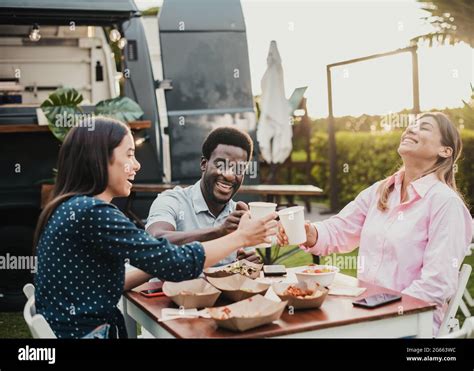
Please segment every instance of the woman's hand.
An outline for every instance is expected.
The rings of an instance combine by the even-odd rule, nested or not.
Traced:
[[[317,229],[313,224],[308,221],[305,221],[306,241],[302,245],[309,247],[313,246],[316,244],[318,237]],[[283,227],[281,223],[279,223],[278,228],[278,232],[277,236],[278,244],[281,246],[285,246],[289,245],[288,238]]]
[[[137,268],[131,270],[126,272],[125,275],[124,291],[127,291],[132,289],[146,282],[152,278],[152,275],[149,274]]]
[[[243,248],[242,248],[237,251],[237,260],[242,260],[244,259],[251,262],[259,264],[262,262],[261,259],[261,258],[256,251],[252,250],[253,251],[247,251]]]
[[[251,219],[249,213],[245,213],[241,218],[237,232],[241,235],[244,247],[253,246],[263,243],[271,243],[271,236],[277,235],[277,230],[278,224],[275,219],[278,215],[275,211],[265,217],[260,219],[255,220]]]

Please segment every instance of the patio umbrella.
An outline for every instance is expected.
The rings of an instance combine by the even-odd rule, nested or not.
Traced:
[[[291,109],[290,105],[285,97],[284,80],[281,58],[277,46],[276,41],[271,41],[270,47],[267,59],[267,69],[261,81],[262,95],[261,93],[260,117],[257,129],[257,138],[262,155],[265,161],[271,164],[283,163],[292,151],[292,128],[290,124],[290,117]]]

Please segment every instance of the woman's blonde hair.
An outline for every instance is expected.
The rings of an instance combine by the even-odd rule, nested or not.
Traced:
[[[433,167],[421,175],[424,176],[432,173],[436,173],[438,179],[444,182],[452,189],[457,192],[464,202],[464,198],[456,186],[454,166],[461,155],[462,149],[462,141],[459,133],[457,129],[448,117],[444,113],[438,112],[429,112],[421,115],[416,119],[424,117],[431,117],[437,122],[441,135],[441,145],[452,148],[452,155],[446,158],[439,156],[437,161]],[[389,180],[392,176],[388,176],[380,185],[377,191],[379,198],[377,205],[378,209],[382,211],[388,210],[388,197],[395,187],[393,183],[389,185]],[[403,166],[398,170],[403,170]]]

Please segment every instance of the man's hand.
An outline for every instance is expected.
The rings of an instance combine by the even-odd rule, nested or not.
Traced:
[[[253,250],[251,251],[246,251],[242,248],[237,251],[237,258],[238,260],[242,260],[244,259],[257,264],[261,263],[261,259],[257,252]]]
[[[236,230],[237,229],[241,218],[248,210],[248,206],[244,202],[240,201],[236,204],[236,208],[235,211],[230,214],[226,219],[220,228],[222,233],[222,235],[226,235]]]
[[[249,207],[248,206],[245,202],[241,201],[238,201],[236,205],[236,210],[238,210],[249,211]]]

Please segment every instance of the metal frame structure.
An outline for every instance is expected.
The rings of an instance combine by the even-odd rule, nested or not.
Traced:
[[[412,59],[412,77],[413,99],[413,106],[412,110],[415,114],[420,112],[419,89],[418,61],[417,46],[410,46],[410,47],[399,49],[392,51],[344,61],[333,63],[326,66],[327,80],[328,104],[328,142],[329,148],[330,188],[330,207],[333,212],[338,211],[340,208],[338,195],[337,174],[337,156],[335,136],[335,127],[333,112],[332,81],[331,74],[331,68],[356,63],[373,59],[395,55],[403,53],[411,53]]]

